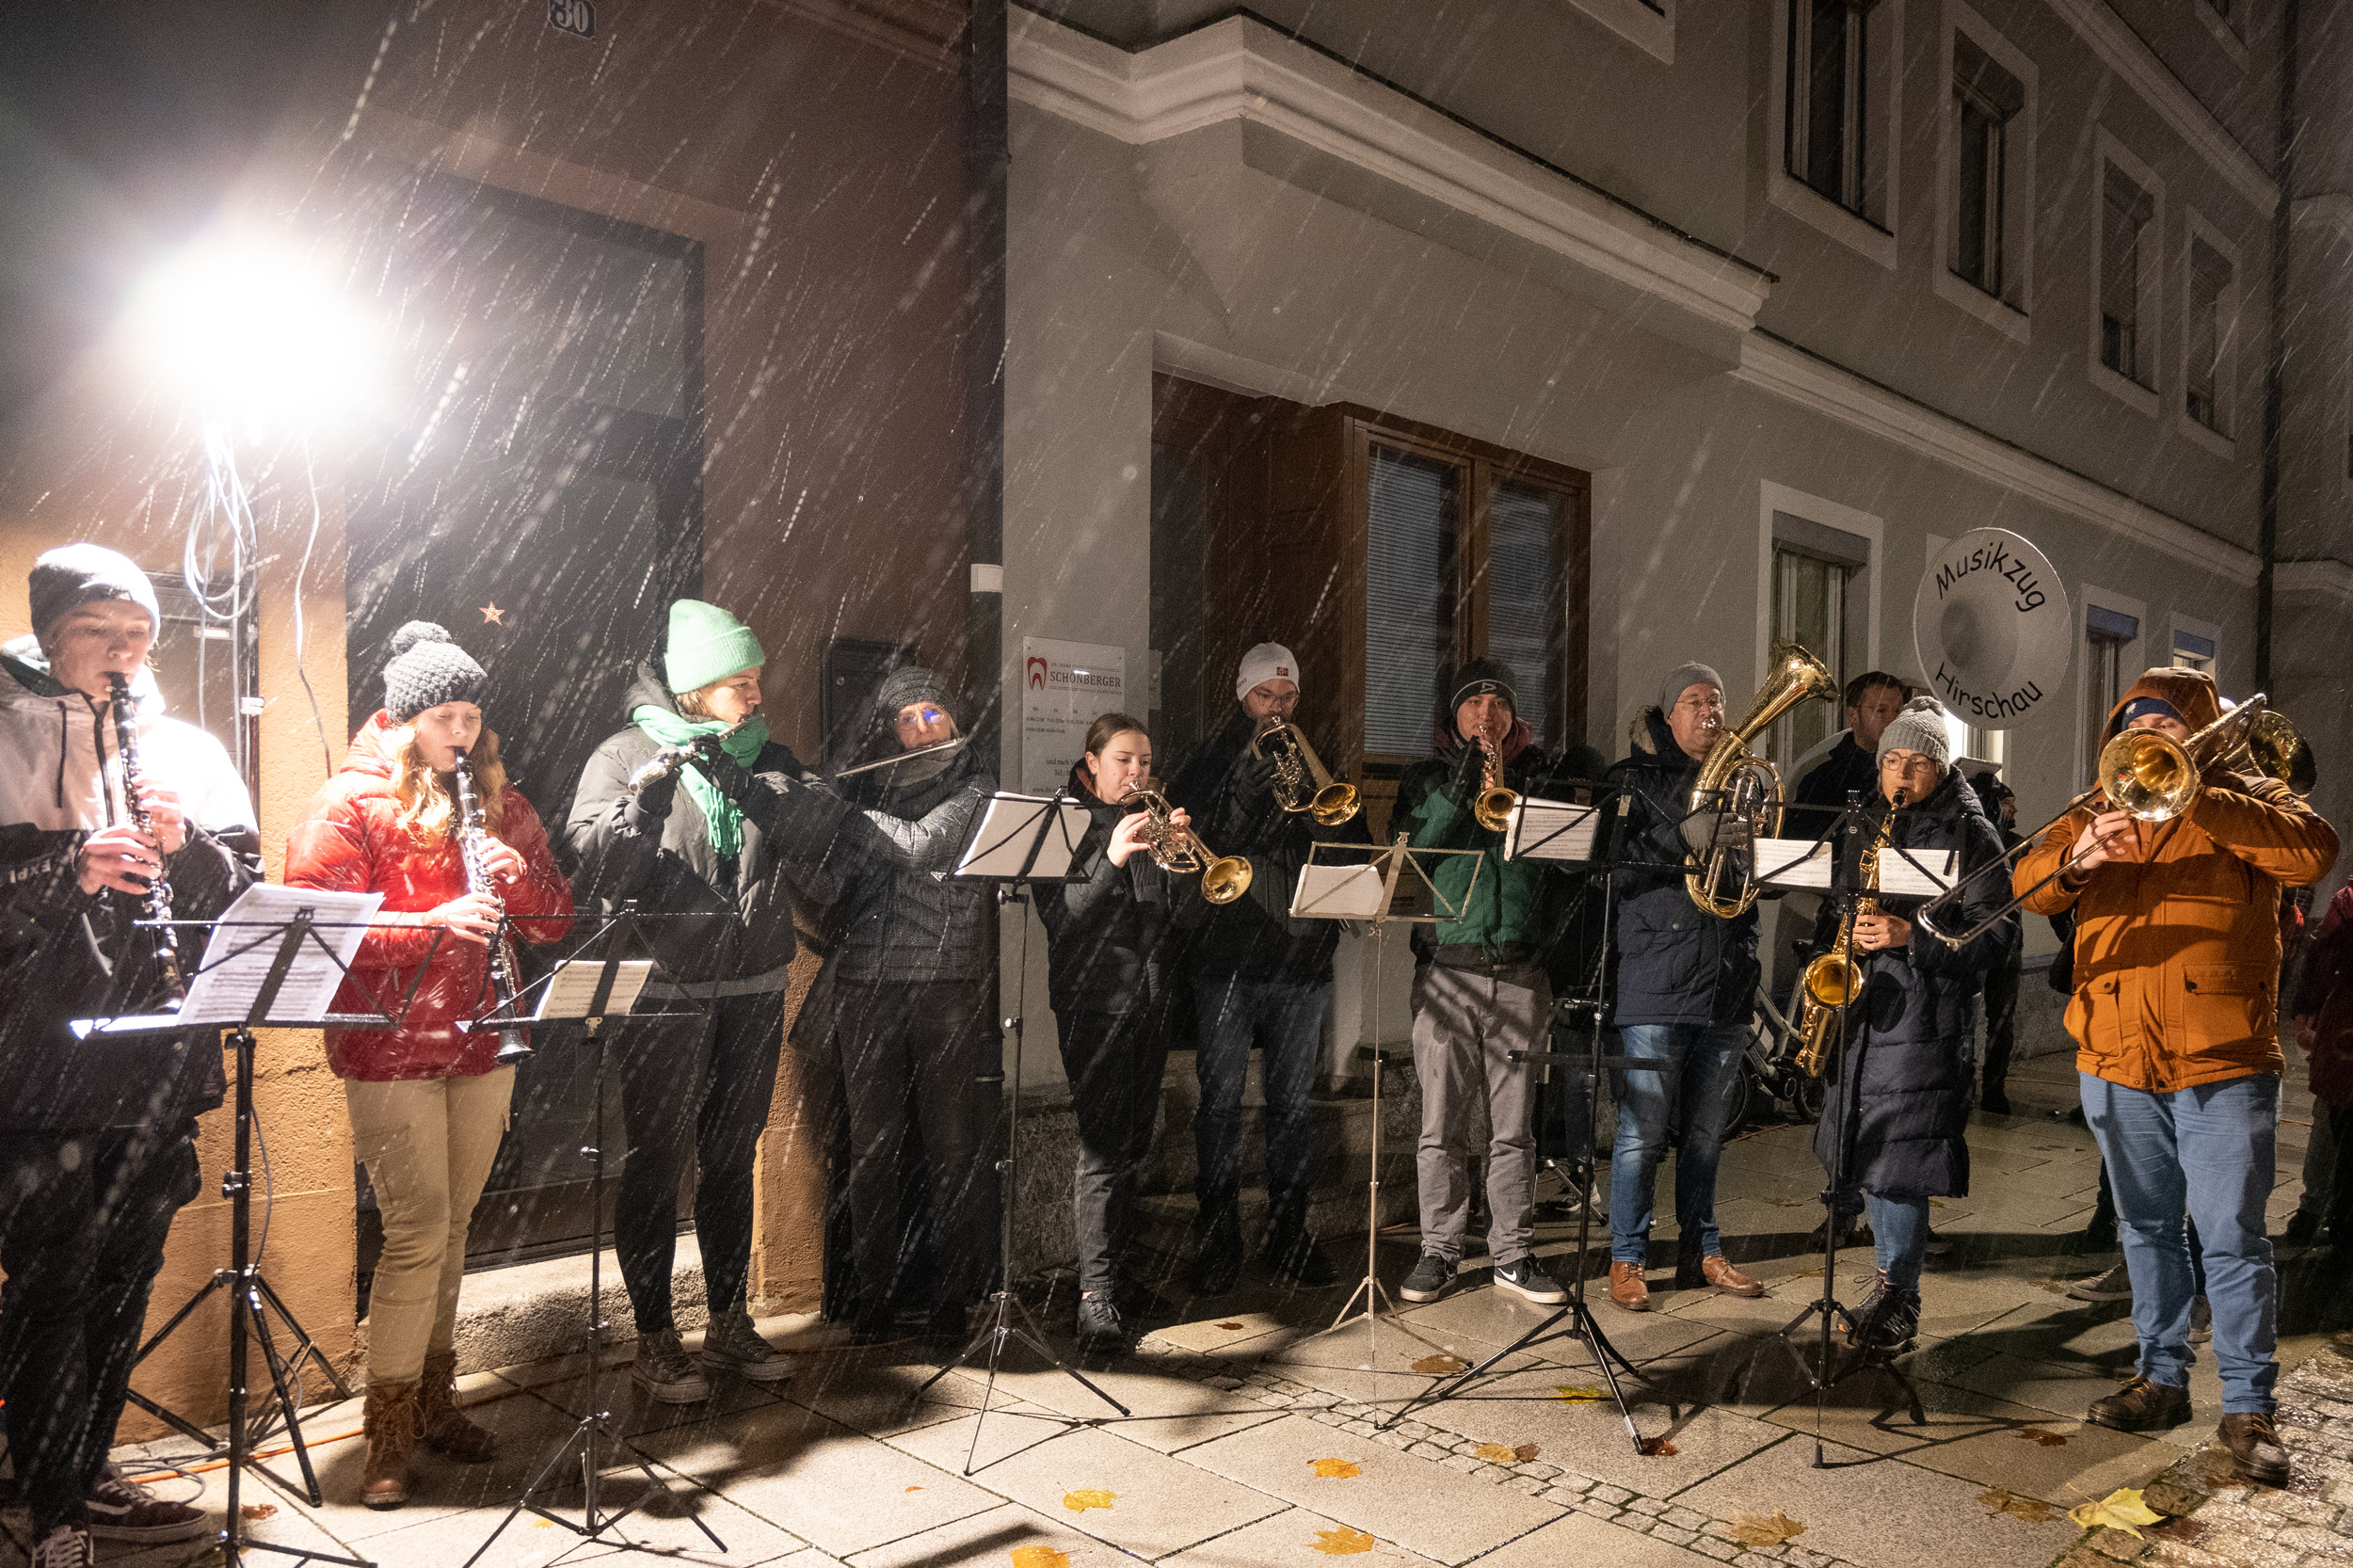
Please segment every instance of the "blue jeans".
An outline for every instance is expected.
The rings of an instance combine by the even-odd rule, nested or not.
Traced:
[[[2124,1255],[2133,1288],[2133,1316],[2140,1350],[2139,1373],[2154,1382],[2185,1387],[2193,1359],[2187,1340],[2194,1284],[2184,1214],[2194,1222],[2202,1253],[2225,1413],[2270,1413],[2275,1405],[2277,1290],[2272,1248],[2265,1232],[2265,1206],[2274,1184],[2280,1078],[2267,1073],[2164,1093],[2136,1090],[2079,1072],[2082,1102],[2114,1187]]]
[[[1242,1105],[1253,1044],[1263,1048],[1264,1129],[1273,1236],[1281,1240],[1304,1227],[1315,1173],[1309,1102],[1322,1064],[1322,1027],[1331,1003],[1331,983],[1202,974],[1193,980],[1197,1026],[1196,1071],[1202,1098],[1195,1125],[1198,1209],[1203,1224],[1236,1219],[1239,1204]]]
[[[1890,1287],[1916,1298],[1929,1229],[1929,1200],[1925,1198],[1892,1198],[1865,1192],[1865,1206],[1873,1234],[1878,1267],[1887,1275]]]
[[[1716,1176],[1727,1118],[1748,1034],[1745,1027],[1688,1024],[1628,1024],[1619,1029],[1625,1057],[1658,1062],[1658,1068],[1626,1067],[1611,1164],[1610,1218],[1613,1261],[1644,1264],[1653,1212],[1656,1171],[1665,1153],[1670,1128],[1681,1122],[1675,1199],[1682,1251],[1686,1256],[1716,1256],[1722,1251],[1714,1215]]]

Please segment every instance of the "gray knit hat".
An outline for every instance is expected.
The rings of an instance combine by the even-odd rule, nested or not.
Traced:
[[[147,613],[152,629],[161,631],[159,603],[151,582],[143,570],[122,554],[91,542],[80,542],[49,550],[38,558],[27,581],[32,627],[37,635],[46,632],[55,621],[82,604],[94,600],[116,600],[136,603]]]
[[[895,667],[880,683],[873,700],[873,712],[878,723],[888,726],[908,706],[927,702],[936,705],[952,717],[947,684],[942,677],[929,668],[910,664]]]
[[[390,645],[392,656],[385,669],[385,710],[394,724],[408,724],[424,710],[454,701],[479,702],[488,677],[482,667],[451,639],[447,631],[438,624],[420,620],[406,623],[392,634]]]
[[[1672,712],[1684,691],[1695,684],[1706,683],[1716,686],[1721,693],[1723,689],[1722,680],[1715,669],[1702,663],[1692,662],[1681,664],[1667,672],[1659,688],[1658,706],[1662,713]]]
[[[1942,768],[1951,764],[1951,745],[1945,707],[1933,696],[1925,695],[1913,698],[1888,725],[1880,737],[1876,756],[1881,760],[1892,750],[1913,751],[1931,757]]]

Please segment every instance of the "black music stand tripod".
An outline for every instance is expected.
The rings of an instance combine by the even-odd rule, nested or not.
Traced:
[[[1016,1010],[1000,1022],[1013,1037],[1012,1085],[1008,1097],[1005,1155],[996,1162],[1000,1177],[1000,1281],[989,1296],[984,1321],[960,1354],[940,1365],[909,1397],[910,1409],[934,1385],[961,1367],[986,1365],[984,1395],[962,1473],[972,1475],[981,1429],[989,1412],[1000,1362],[1008,1344],[1016,1341],[1126,1417],[1133,1412],[1053,1352],[1035,1317],[1016,1293],[1013,1281],[1014,1217],[1018,1195],[1017,1153],[1026,1001],[1028,919],[1023,917]],[[1075,840],[1062,823],[1063,799],[999,793],[978,814],[953,874],[960,878],[996,883],[1000,908],[1018,908],[1030,902],[1024,888],[1029,881],[1067,881]],[[1067,1428],[1094,1424],[1082,1418],[1037,1416],[1031,1418],[1060,1421]],[[1002,1087],[1006,1075],[1001,1072],[975,1080]]]
[[[493,1032],[522,1022],[550,1032],[579,1027],[588,1037],[595,1053],[592,1070],[592,1143],[583,1148],[591,1169],[591,1287],[588,1296],[588,1363],[584,1414],[542,1464],[501,1522],[466,1560],[465,1568],[479,1560],[525,1510],[581,1539],[629,1551],[655,1553],[666,1550],[616,1534],[618,1525],[656,1496],[669,1496],[668,1488],[642,1451],[615,1431],[600,1392],[608,1325],[602,1316],[601,1271],[605,1123],[603,1089],[610,1045],[600,1027],[608,1017],[702,1016],[700,1009],[682,1008],[643,1012],[611,1008],[624,952],[643,951],[641,919],[632,900],[574,950],[602,947],[594,990],[580,1013],[534,1018],[523,1013],[524,998],[554,982],[554,972],[530,984],[506,1006],[496,1007],[462,1026],[468,1032]],[[648,1487],[624,1508],[601,1507],[598,1481],[608,1444],[626,1449]],[[534,1499],[576,1451],[584,1497],[580,1519],[574,1520]],[[719,1552],[728,1550],[697,1512],[687,1516]]]
[[[130,1390],[128,1400],[209,1448],[227,1449],[226,1515],[215,1542],[228,1568],[237,1568],[247,1552],[261,1551],[359,1568],[374,1568],[367,1560],[244,1539],[243,1473],[252,1469],[290,1495],[301,1494],[315,1507],[324,1499],[300,1426],[300,1368],[307,1359],[324,1370],[338,1400],[352,1397],[343,1379],[265,1279],[251,1253],[250,1218],[255,1028],[380,1029],[393,1027],[393,1014],[372,996],[378,1012],[286,1019],[269,1016],[297,962],[330,965],[348,980],[348,968],[319,936],[315,911],[303,905],[287,921],[261,923],[262,934],[220,952],[218,931],[244,928],[244,922],[175,921],[215,932],[215,946],[199,976],[242,955],[276,946],[243,1019],[228,1029],[235,1061],[233,1162],[223,1177],[222,1191],[231,1207],[231,1263],[214,1273],[140,1350],[134,1367],[151,1354],[218,1290],[229,1294],[229,1416],[226,1444],[217,1444],[201,1427],[145,1396]],[[274,1416],[282,1417],[303,1480],[298,1487],[257,1461],[252,1453]],[[159,1017],[97,1021],[79,1032],[120,1037],[192,1032]],[[248,1414],[248,1335],[261,1348],[273,1390],[259,1417]],[[268,1320],[274,1311],[293,1337],[293,1354],[281,1355]]]

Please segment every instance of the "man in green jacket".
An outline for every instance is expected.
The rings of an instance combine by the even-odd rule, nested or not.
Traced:
[[[1567,1296],[1533,1256],[1532,1194],[1537,1154],[1532,1121],[1538,1074],[1532,1064],[1512,1061],[1511,1052],[1542,1048],[1551,1010],[1550,987],[1539,955],[1544,864],[1502,858],[1503,836],[1480,826],[1473,811],[1491,754],[1499,760],[1504,783],[1525,794],[1551,771],[1528,725],[1517,716],[1513,671],[1498,660],[1476,659],[1462,666],[1448,682],[1434,737],[1437,755],[1409,771],[1401,781],[1394,822],[1415,849],[1478,850],[1480,855],[1434,856],[1431,873],[1443,907],[1458,917],[1417,930],[1413,1045],[1423,1106],[1417,1160],[1422,1256],[1398,1291],[1409,1302],[1434,1301],[1450,1289],[1462,1257],[1469,1207],[1467,1167],[1476,1096],[1485,1095],[1490,1128],[1486,1178],[1490,1224],[1488,1246],[1497,1283],[1538,1303],[1557,1304]]]

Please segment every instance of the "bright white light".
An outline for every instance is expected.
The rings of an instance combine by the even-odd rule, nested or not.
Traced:
[[[360,319],[334,280],[304,258],[283,248],[248,241],[219,240],[200,245],[169,260],[148,278],[133,298],[128,324],[141,351],[212,417],[264,423],[282,418],[299,422],[332,410],[351,398],[363,379],[367,345]]]

